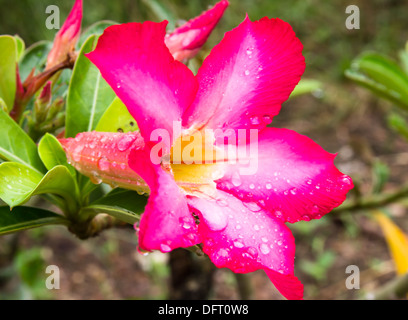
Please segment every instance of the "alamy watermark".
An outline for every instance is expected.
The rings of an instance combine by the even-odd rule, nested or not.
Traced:
[[[350,30],[355,29],[360,29],[360,10],[358,6],[356,5],[350,5],[346,7],[345,13],[350,15],[346,18],[345,24],[346,28]]]
[[[50,15],[46,18],[45,24],[46,28],[50,30],[59,30],[60,28],[60,10],[58,6],[54,5],[50,5],[46,7],[45,13]]]
[[[46,274],[51,274],[46,278],[45,285],[48,290],[60,289],[60,271],[58,266],[54,265],[48,265],[45,271]]]
[[[345,272],[346,274],[350,274],[346,279],[345,284],[346,288],[350,290],[360,289],[360,270],[358,266],[354,265],[348,265],[346,268]]]
[[[156,165],[160,164],[164,165],[181,164],[209,164],[218,163],[239,164],[239,171],[240,175],[252,175],[256,173],[258,169],[258,129],[239,129],[235,130],[231,129],[224,130],[220,129],[206,129],[183,135],[181,121],[173,121],[173,135],[171,135],[166,129],[156,129],[151,132],[150,141],[156,143],[151,149],[150,156],[151,162]]]

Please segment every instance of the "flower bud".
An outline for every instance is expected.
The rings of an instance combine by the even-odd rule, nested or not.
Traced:
[[[47,62],[46,69],[47,70],[57,65],[67,59],[67,56],[75,51],[75,46],[79,38],[80,34],[82,18],[82,0],[76,0],[76,1],[70,13],[62,27],[57,34],[54,40],[53,46],[47,58]]]
[[[175,59],[179,61],[185,61],[194,57],[207,40],[209,36],[221,18],[225,10],[229,5],[228,1],[224,0],[219,2],[210,9],[204,12],[199,16],[189,21],[166,36],[165,41],[166,45]]]

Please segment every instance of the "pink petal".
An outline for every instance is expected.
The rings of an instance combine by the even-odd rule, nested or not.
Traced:
[[[183,61],[194,57],[207,40],[209,36],[221,18],[225,10],[228,6],[228,1],[222,0],[216,4],[210,9],[204,12],[199,16],[187,22],[180,27],[175,29],[172,33],[166,36],[165,41],[166,44],[174,58],[179,61]]]
[[[224,38],[211,52],[204,62],[197,75],[199,86],[196,100],[183,116],[183,122],[186,128],[190,126],[212,128],[247,128],[252,127],[261,128],[271,122],[273,116],[279,113],[281,105],[288,97],[299,81],[305,69],[305,64],[302,52],[302,45],[289,24],[279,19],[264,18],[258,21],[252,22],[247,18],[238,27],[227,33]]]
[[[243,157],[235,164],[230,164],[224,177],[217,181],[217,188],[223,190],[236,196],[240,199],[247,202],[255,202],[284,221],[293,222],[304,220],[317,219],[339,205],[345,200],[347,192],[353,187],[352,180],[337,169],[332,162],[336,156],[327,152],[309,138],[287,129],[267,128],[259,133],[258,148],[258,153],[251,156],[252,166],[257,168],[256,173],[248,175],[243,169],[247,170],[248,165],[242,164]],[[242,154],[250,155],[249,151],[245,150]],[[245,147],[249,150],[249,144]]]
[[[272,217],[255,204],[244,204],[240,200],[229,194],[219,191],[217,200],[212,200],[193,197],[189,197],[189,204],[193,212],[199,216],[200,221],[198,230],[203,240],[203,250],[217,267],[221,268],[226,267],[237,273],[245,273],[263,269],[274,276],[270,278],[279,290],[288,297],[302,296],[303,287],[294,275],[294,267],[295,245],[294,239],[289,228],[278,219]],[[282,290],[286,285],[287,278],[290,285],[296,292],[292,293]],[[295,279],[297,286],[293,286]]]
[[[173,121],[180,121],[182,112],[191,103],[195,96],[197,84],[193,74],[185,65],[173,58],[164,42],[167,22],[157,23],[148,21],[143,23],[131,23],[112,26],[106,29],[104,33],[99,39],[96,49],[86,56],[100,69],[102,75],[125,105],[138,124],[142,135],[146,140],[150,142],[150,133],[155,129],[160,128],[172,132]]]
[[[121,187],[147,193],[149,192],[149,188],[139,175],[129,168],[128,163],[128,157],[131,149],[138,148],[144,148],[144,140],[138,132],[125,133],[107,132],[98,132],[94,131],[80,133],[74,138],[61,139],[59,140],[67,156],[68,162],[84,175],[89,177],[91,181],[98,184],[102,182],[107,183],[114,187]]]
[[[150,188],[151,192],[139,225],[139,247],[146,251],[159,250],[163,252],[168,252],[176,248],[192,246],[202,242],[197,233],[197,226],[194,219],[189,210],[187,203],[187,199],[175,182],[172,176],[161,168],[160,165],[153,165],[149,157],[150,151],[147,148],[142,150],[133,149],[130,153],[129,158],[129,166],[146,181]]]
[[[83,11],[83,5],[82,0],[76,0],[76,1],[71,11],[63,25],[55,37],[53,46],[47,58],[47,64],[46,69],[49,69],[68,58],[68,52],[74,51],[76,43],[79,38],[80,34]]]

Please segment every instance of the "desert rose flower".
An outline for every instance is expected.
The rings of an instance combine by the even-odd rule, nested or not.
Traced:
[[[72,164],[85,174],[98,176],[99,180],[125,187],[144,183],[150,191],[149,199],[139,225],[139,248],[144,251],[158,250],[168,252],[176,248],[202,244],[203,250],[218,268],[226,267],[237,273],[245,273],[263,269],[277,289],[288,299],[302,299],[304,287],[294,274],[295,240],[285,223],[320,218],[344,201],[347,193],[353,186],[351,179],[339,171],[333,164],[335,155],[328,153],[310,139],[291,130],[267,127],[299,81],[305,67],[301,44],[290,25],[279,19],[264,18],[253,22],[247,17],[238,27],[229,32],[204,61],[196,77],[185,65],[174,59],[165,43],[166,23],[131,23],[109,27],[100,38],[96,49],[87,56],[99,69],[102,75],[126,106],[138,124],[140,132],[127,134],[111,133],[81,133],[74,139],[64,139],[62,143]],[[114,171],[122,167],[122,176]],[[217,130],[225,133],[220,140]]]

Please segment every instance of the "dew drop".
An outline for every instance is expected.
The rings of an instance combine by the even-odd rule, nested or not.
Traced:
[[[160,250],[163,252],[169,252],[171,251],[171,247],[167,244],[162,243],[160,246]]]
[[[292,195],[296,195],[297,193],[297,192],[296,188],[294,188],[290,190],[290,192]]]
[[[259,117],[257,116],[252,117],[250,119],[250,123],[253,125],[259,125],[261,123]]]
[[[231,183],[236,187],[240,186],[242,183],[241,178],[238,172],[236,172],[238,171],[234,172],[231,178]]]
[[[235,241],[234,244],[235,247],[238,248],[243,248],[244,246],[244,244],[243,243],[239,241]]]
[[[244,72],[247,77],[250,73],[250,71],[249,70],[245,70],[245,72]]]
[[[133,135],[126,135],[117,143],[117,147],[119,151],[123,152],[129,149],[133,142],[135,141],[136,137]]]
[[[252,52],[252,48],[248,48],[246,51],[247,56],[248,55],[251,55],[253,51]]]
[[[263,242],[260,246],[260,251],[264,254],[266,255],[267,254],[270,252],[270,248],[264,243]]]
[[[269,190],[273,189],[272,188],[272,185],[269,183],[266,184],[266,189]]]
[[[306,221],[310,221],[311,219],[312,218],[308,215],[306,214],[302,216],[302,220]]]
[[[98,164],[97,165],[100,170],[104,171],[108,171],[110,166],[110,163],[106,157],[103,157],[98,160]]]
[[[249,188],[253,190],[254,188],[255,190],[255,185],[254,184],[250,184],[249,187]]]
[[[267,241],[269,240],[265,237],[262,237],[261,240],[265,243],[269,242]]]
[[[254,225],[253,229],[254,227],[254,230],[259,231],[260,229],[258,225]]]

